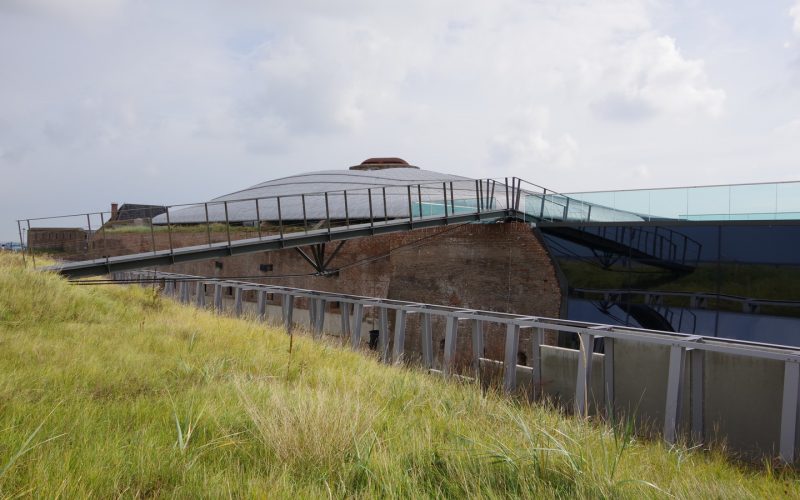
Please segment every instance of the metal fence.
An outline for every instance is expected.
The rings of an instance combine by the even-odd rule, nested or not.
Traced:
[[[531,357],[527,363],[531,378],[530,397],[537,398],[542,394],[543,349],[558,349],[543,345],[545,331],[578,335],[580,340],[575,377],[575,390],[572,406],[578,415],[588,415],[592,398],[592,378],[602,374],[602,397],[607,414],[614,414],[616,406],[615,391],[623,385],[646,385],[647,373],[641,373],[633,379],[615,380],[615,342],[624,345],[655,346],[668,350],[667,379],[663,411],[663,437],[669,444],[679,440],[682,400],[690,400],[690,433],[695,438],[704,434],[704,415],[708,405],[702,376],[694,376],[704,372],[707,355],[722,355],[726,364],[736,360],[765,361],[782,364],[782,381],[771,380],[772,385],[782,385],[779,407],[773,410],[780,412],[780,429],[775,429],[780,456],[787,462],[794,462],[797,447],[798,399],[800,388],[800,349],[788,347],[676,333],[519,315],[292,288],[152,271],[135,271],[113,275],[119,282],[159,282],[167,294],[185,303],[192,301],[201,308],[206,306],[205,285],[214,286],[213,309],[223,312],[223,288],[234,289],[234,314],[243,314],[243,292],[250,289],[257,294],[257,317],[263,320],[267,313],[267,293],[281,297],[281,319],[288,333],[295,323],[293,315],[296,299],[308,300],[309,325],[314,337],[319,337],[325,329],[325,304],[334,301],[340,304],[340,332],[354,350],[360,347],[365,310],[375,308],[379,319],[378,353],[381,360],[388,363],[400,363],[406,359],[406,327],[408,315],[420,315],[422,366],[431,369],[434,363],[432,317],[445,320],[444,349],[440,368],[446,377],[456,371],[456,345],[459,325],[465,323],[471,325],[472,367],[479,372],[486,340],[485,333],[487,325],[499,325],[505,329],[502,389],[509,393],[517,390],[517,359],[521,330],[530,329]],[[595,339],[604,339],[604,354],[592,353]],[[734,409],[743,410],[749,403],[734,395]],[[593,359],[601,358],[602,373],[592,374]],[[389,311],[394,311],[394,332],[389,331]],[[661,397],[642,390],[643,398]]]

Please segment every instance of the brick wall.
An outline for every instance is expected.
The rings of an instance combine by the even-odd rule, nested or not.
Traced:
[[[244,280],[302,288],[530,315],[559,317],[562,293],[554,266],[544,246],[531,228],[522,222],[497,224],[475,224],[418,230],[347,241],[331,263],[330,268],[342,268],[338,276],[327,277],[311,276],[313,268],[293,249],[257,253],[171,266],[170,271],[198,275],[240,278]],[[505,330],[496,326],[486,325],[486,356],[498,359],[502,358]],[[457,361],[465,365],[471,357],[471,333],[469,321],[460,325],[457,346]],[[406,350],[412,353],[420,351],[419,320],[412,315],[407,320]],[[440,352],[445,322],[434,322],[434,350]],[[529,332],[523,329],[521,336],[524,355],[529,357]],[[194,241],[195,235],[174,235],[180,246]],[[261,264],[272,264],[272,271],[260,272]],[[329,256],[337,243],[329,243],[327,250]],[[546,342],[553,343],[554,338],[547,337]]]

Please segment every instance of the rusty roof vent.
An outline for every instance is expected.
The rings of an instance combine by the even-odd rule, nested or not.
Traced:
[[[364,161],[359,165],[350,167],[350,170],[360,170],[364,171],[371,170],[379,170],[395,168],[410,168],[419,169],[419,167],[409,165],[404,159],[393,157],[385,157],[383,158],[370,158]]]

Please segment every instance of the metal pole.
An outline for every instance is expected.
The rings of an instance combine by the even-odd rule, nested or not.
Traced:
[[[153,254],[156,254],[157,248],[156,250],[156,245],[154,233],[154,227],[153,222],[151,217],[150,222],[151,242],[152,244]]]
[[[409,218],[409,222],[413,223],[413,214],[411,198],[411,185],[408,185],[407,188],[408,200]],[[413,224],[412,224],[412,228],[413,228]]]
[[[481,201],[479,193],[479,180],[475,179],[475,189],[476,205],[477,213],[480,213],[480,207]]]
[[[455,214],[454,195],[453,186],[453,182],[450,182],[450,194],[451,210],[451,214]]]
[[[169,207],[164,207],[166,211],[166,215],[168,230],[168,238],[170,254],[174,253],[173,252],[173,247],[171,233],[171,226],[169,214]]]
[[[540,211],[540,219],[544,220],[544,210],[545,206],[546,192],[547,192],[546,188],[543,188],[541,204]]]
[[[18,229],[20,240],[20,251],[22,255],[23,259],[23,263],[26,267],[25,249],[25,246],[23,238],[23,234],[20,220],[17,220],[18,224]]]
[[[33,244],[31,240],[31,232],[30,219],[26,220],[27,224],[28,233],[27,234],[27,240],[28,246],[34,269],[36,268],[35,257],[34,253],[33,252],[34,248]]]
[[[386,189],[384,186],[382,189],[383,202],[384,214],[384,222],[388,222],[388,215],[387,204],[386,193]]]
[[[419,183],[417,186],[418,202],[419,218],[422,218],[422,203],[421,190],[421,186]]]
[[[448,216],[447,197],[447,191],[446,184],[447,183],[443,182],[443,200],[444,214],[446,220]]]
[[[328,234],[330,235],[331,231],[331,224],[329,206],[329,199],[328,192],[324,192],[324,197],[325,201],[326,217]]]
[[[308,231],[307,224],[307,217],[305,199],[305,194],[301,194],[302,209],[303,213],[304,226],[304,230],[307,234]]]
[[[370,223],[370,227],[374,227],[373,213],[373,209],[371,193],[371,188],[368,188],[368,203],[369,207]]]
[[[256,208],[256,215],[257,221],[256,221],[258,229],[258,235],[260,241],[262,238],[261,220],[260,213],[259,200],[257,199],[255,200]]]
[[[92,234],[90,216],[89,212],[86,214],[88,230],[87,242],[87,246],[86,250],[88,254],[91,258],[90,245]]]
[[[349,217],[349,213],[347,197],[347,191],[343,189],[344,202],[345,212],[345,216],[346,226],[348,227],[350,226]]]
[[[508,177],[505,177],[505,191],[506,205],[506,209],[510,209],[510,199],[509,194]]]
[[[103,249],[106,254],[105,257],[107,262],[108,260],[107,243],[104,216],[103,212],[100,213],[101,221],[101,228],[103,239]]]
[[[211,234],[209,217],[208,210],[208,203],[204,203],[205,217],[206,221],[207,237],[208,245],[211,246]]]
[[[283,239],[283,228],[282,213],[281,208],[280,197],[276,197],[277,204],[278,218],[279,226],[279,230],[280,238]]]
[[[225,219],[227,238],[228,246],[232,245],[231,244],[230,229],[230,225],[228,211],[228,205],[226,200],[224,203]]]

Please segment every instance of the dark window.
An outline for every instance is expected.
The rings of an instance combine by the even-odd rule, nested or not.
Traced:
[[[214,267],[219,270],[223,269],[223,263],[220,261],[214,261]]]
[[[261,272],[269,272],[273,271],[273,264],[260,264],[259,268]]]

